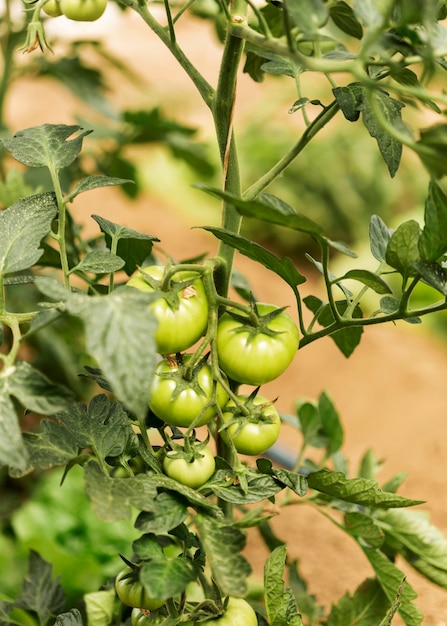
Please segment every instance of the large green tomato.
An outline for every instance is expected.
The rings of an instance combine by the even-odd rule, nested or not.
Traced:
[[[248,602],[243,599],[234,597],[230,597],[229,599],[227,608],[224,614],[220,617],[206,621],[203,623],[207,625],[224,626],[258,626],[258,620],[255,612]]]
[[[212,405],[206,408],[213,396],[215,386],[215,399],[220,407],[224,407],[228,399],[227,394],[221,385],[214,385],[211,366],[204,362],[194,373],[192,380],[184,380],[183,375],[184,366],[190,361],[191,355],[183,355],[183,366],[174,359],[164,359],[157,365],[153,378],[149,403],[149,407],[158,418],[170,425],[188,428],[194,421],[194,427],[205,424],[216,416],[216,410]],[[200,413],[201,417],[195,422]]]
[[[229,378],[237,382],[258,386],[275,379],[285,371],[292,361],[299,345],[299,332],[297,326],[288,314],[284,311],[262,323],[262,316],[279,309],[273,305],[258,303],[257,307],[261,318],[261,325],[257,327],[250,324],[247,316],[247,321],[234,319],[229,313],[224,313],[219,321],[216,339],[219,365]]]
[[[107,4],[107,0],[60,0],[60,7],[63,15],[64,15],[69,19],[76,21],[94,21],[100,18],[105,11]]]
[[[133,571],[130,567],[127,567],[118,574],[115,581],[115,586],[116,592],[120,600],[126,605],[131,607],[152,610],[160,608],[166,601],[149,597],[140,581],[139,581],[137,573]]]
[[[158,323],[155,335],[158,351],[162,354],[172,354],[183,351],[191,347],[205,333],[208,323],[209,307],[202,281],[195,272],[179,272],[173,277],[174,289],[176,284],[198,277],[191,285],[177,291],[177,298],[173,297],[173,293],[167,292],[166,297],[161,297],[149,305]],[[144,274],[158,282],[163,278],[164,268],[159,266],[151,266],[140,269],[128,280],[127,284],[142,291],[153,292],[154,288],[144,279]]]
[[[249,400],[247,396],[239,396],[238,399],[247,406],[250,410],[251,415],[247,418],[243,413],[237,410],[232,411],[228,410],[237,406],[232,399],[227,403],[223,417],[225,423],[238,417],[238,421],[225,428],[220,431],[223,438],[227,442],[231,439],[237,451],[242,454],[251,455],[255,456],[263,453],[271,447],[277,440],[279,436],[281,426],[280,417],[276,409],[270,401],[264,397],[258,396]]]
[[[207,482],[214,472],[215,468],[215,461],[213,453],[209,447],[206,446],[197,452],[202,456],[198,456],[189,462],[183,458],[173,458],[174,451],[168,452],[163,461],[163,468],[165,473],[170,477],[182,484],[192,488],[196,488],[200,487]]]

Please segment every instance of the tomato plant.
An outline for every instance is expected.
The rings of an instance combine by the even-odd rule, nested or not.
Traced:
[[[250,317],[229,312],[222,316],[219,322],[216,339],[220,366],[231,380],[252,385],[260,385],[273,380],[282,374],[292,362],[298,348],[299,338],[299,332],[294,322],[286,312],[273,305],[257,303],[256,308],[259,315],[255,315],[255,324],[251,323]]]
[[[151,611],[160,608],[166,601],[150,597],[138,578],[138,572],[128,567],[119,572],[116,577],[115,586],[117,595],[123,603],[131,607],[143,609],[147,609]]]
[[[178,272],[173,277],[170,290],[162,293],[161,297],[150,304],[151,311],[157,320],[158,325],[155,334],[159,353],[166,354],[181,352],[191,347],[205,332],[208,321],[208,302],[205,295],[202,282],[196,274],[189,272]],[[148,292],[154,291],[156,281],[152,285],[147,280],[155,279],[160,284],[164,274],[164,268],[157,266],[150,266],[140,270],[128,280],[127,285]]]
[[[107,0],[59,0],[60,8],[63,15],[72,20],[77,21],[84,21],[86,22],[95,21],[101,17],[105,11],[107,4]]]
[[[256,456],[265,452],[276,442],[279,436],[281,426],[280,417],[277,410],[267,398],[258,395],[253,398],[245,396],[240,396],[236,399],[243,406],[244,411],[231,399],[226,406],[223,415],[224,426],[221,432],[224,439],[231,439],[237,451],[243,454]]]
[[[416,599],[410,566],[440,588],[447,587],[447,540],[418,506],[423,501],[400,494],[403,473],[378,484],[381,462],[369,448],[356,466],[348,457],[342,420],[327,391],[284,407],[284,394],[270,401],[260,387],[286,373],[296,354],[304,371],[311,367],[316,386],[324,386],[322,367],[307,358],[307,346],[329,337],[346,358],[352,356],[368,327],[404,321],[415,324],[447,309],[447,142],[445,76],[447,64],[447,4],[444,0],[361,2],[354,0],[167,2],[120,1],[119,26],[103,24],[107,34],[98,41],[60,41],[43,14],[60,12],[54,0],[25,1],[26,13],[7,0],[2,14],[0,98],[1,143],[0,194],[0,442],[2,521],[8,530],[0,550],[7,572],[18,571],[9,561],[9,544],[19,536],[20,516],[14,514],[43,472],[59,466],[64,477],[76,466],[83,474],[83,485],[99,522],[90,549],[107,540],[101,524],[128,523],[126,570],[105,567],[99,592],[87,572],[83,589],[71,604],[85,607],[85,615],[65,605],[61,581],[53,576],[53,565],[32,549],[22,592],[9,587],[0,603],[0,621],[13,622],[18,610],[43,626],[59,623],[125,626],[131,606],[134,621],[231,625],[319,626],[354,623],[390,624],[398,613],[406,626],[420,626],[424,617]],[[408,170],[424,173],[427,190],[420,219],[371,214],[382,207],[358,186],[371,205],[368,228],[353,218],[346,231],[367,233],[370,258],[364,260],[334,234],[332,221],[320,220],[308,195],[283,186],[286,170],[306,188],[306,170],[324,174],[334,162],[343,185],[322,196],[335,215],[352,185],[338,172],[349,169],[342,154],[360,124],[381,161],[361,161],[361,169],[376,171],[384,196],[406,153],[414,153],[425,169],[410,164]],[[95,202],[107,215],[92,214],[94,233],[83,222],[77,196],[144,180],[148,195],[146,147],[155,144],[189,165],[196,195],[213,215],[209,221],[178,188],[180,175],[163,164],[164,189],[189,216],[198,215],[210,244],[206,253],[160,239],[155,219],[133,229],[134,212],[126,210],[114,223],[109,201]],[[298,567],[301,556],[293,560],[273,518],[293,506],[298,527],[305,504],[347,536],[372,569],[367,578],[339,599],[325,594],[323,607],[311,592]],[[82,126],[50,122],[9,133],[8,88],[21,78],[24,65],[34,78],[56,76],[78,94],[96,122]],[[155,90],[138,89],[138,110],[106,100],[106,86],[120,91],[118,100],[129,102],[120,81],[81,60],[86,45],[91,63],[108,58],[114,74],[134,78],[134,70],[157,71],[158,44],[165,46],[198,93],[193,117],[213,124],[198,128],[184,124],[183,92],[176,91],[175,117],[167,117]],[[247,535],[257,531],[268,552],[255,612],[245,600],[252,585],[246,547]],[[59,0],[63,15],[77,21],[97,20],[106,8],[105,0]],[[266,96],[273,118],[251,105],[248,124],[239,107],[239,85],[252,79]],[[257,147],[279,127],[285,141],[266,153],[262,168],[254,165],[255,150],[239,149],[247,126]],[[267,280],[254,286],[239,270],[248,267],[242,257],[263,268],[281,299],[265,305]],[[274,231],[298,243],[290,259],[281,247],[263,246],[258,240]],[[122,32],[135,17],[148,32],[147,47],[133,48],[133,34]],[[331,150],[324,154],[319,142],[326,127],[336,125]],[[192,31],[201,45],[197,61],[182,40]],[[294,431],[285,456],[280,435],[281,421]],[[43,56],[26,63],[16,48],[23,43],[25,52]],[[428,286],[431,301],[417,297]],[[325,575],[338,577],[324,561]],[[249,396],[239,385],[256,387]],[[33,123],[38,111],[30,97]],[[120,54],[133,64],[127,72]],[[57,54],[52,57],[46,31]]]
[[[170,425],[181,427],[200,426],[210,421],[217,413],[216,404],[220,407],[224,407],[228,399],[227,393],[220,384],[215,384],[211,367],[207,362],[200,361],[188,374],[188,366],[193,355],[184,355],[179,359],[165,359],[157,365],[152,382],[149,403],[150,408],[157,417]]]
[[[200,487],[207,482],[214,472],[215,466],[214,454],[209,447],[204,447],[198,451],[190,460],[176,456],[176,451],[168,451],[163,461],[163,468],[166,474],[180,483],[189,487],[196,488]]]

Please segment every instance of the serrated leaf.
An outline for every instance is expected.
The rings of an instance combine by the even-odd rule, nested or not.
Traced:
[[[359,325],[338,330],[330,334],[330,338],[334,341],[344,356],[348,358],[359,344],[363,333],[363,328]],[[329,304],[325,303],[314,297],[305,297],[303,300],[308,308],[315,314],[318,314],[318,323],[324,327],[328,327],[334,323],[335,319]],[[335,303],[340,314],[343,314],[348,306],[344,299]],[[353,311],[353,318],[362,318],[362,312],[358,305]]]
[[[163,599],[171,598],[180,594],[186,589],[187,585],[195,579],[195,575],[190,563],[185,558],[165,559],[152,559],[147,563],[143,565],[140,571],[140,580],[144,587],[149,597]]]
[[[244,200],[228,192],[222,191],[205,184],[199,183],[194,186],[231,204],[236,208],[241,215],[258,219],[266,222],[280,225],[315,236],[321,235],[322,229],[320,226],[305,216],[296,212],[291,206],[278,198],[269,194],[260,194],[256,200]]]
[[[412,274],[414,274],[414,264],[418,262],[419,258],[419,242],[421,231],[419,224],[414,220],[408,220],[400,225],[393,233],[388,244],[386,255],[386,262],[400,273],[405,280]]]
[[[392,290],[382,278],[376,274],[368,270],[354,269],[349,271],[337,280],[337,282],[344,280],[349,280],[349,279],[358,281],[365,285],[379,294],[387,294],[392,293]]]
[[[98,215],[92,215],[92,217],[98,224],[105,237],[106,245],[110,250],[112,247],[112,241],[116,244],[116,254],[125,261],[124,269],[127,275],[131,275],[145,260],[150,255],[153,246],[153,242],[158,242],[159,238],[155,236],[146,234],[135,230],[112,222]]]
[[[385,524],[383,529],[388,542],[417,570],[437,585],[447,589],[447,540],[441,531],[431,523],[427,511],[394,510],[380,514],[380,522]]]
[[[327,22],[329,15],[328,9],[322,0],[285,0],[285,6],[287,11],[295,24],[302,33],[308,36],[312,36]]]
[[[117,289],[109,295],[102,297],[73,296],[67,303],[68,312],[83,319],[86,329],[86,342],[89,353],[96,358],[101,369],[117,395],[139,420],[143,420],[146,416],[152,378],[157,356],[154,335],[156,321],[148,306],[148,298],[138,290],[130,289]]]
[[[247,485],[247,490],[243,490],[239,482],[234,483],[228,480],[228,472],[225,470],[218,470],[207,484],[207,487],[217,496],[224,501],[236,504],[248,503],[253,504],[273,496],[284,488],[284,485],[277,481],[272,476],[264,475],[250,474],[246,477]]]
[[[10,466],[18,471],[22,471],[26,468],[28,461],[28,453],[22,438],[21,431],[17,415],[12,401],[2,380],[0,386],[0,464],[4,466]]]
[[[74,395],[72,391],[60,384],[52,383],[49,379],[27,362],[23,361],[18,361],[15,366],[14,370],[6,380],[9,393],[17,399],[25,409],[31,410],[37,413],[45,415],[51,415],[66,408],[70,404],[75,400]]]
[[[85,594],[84,593],[83,599],[87,616],[88,624],[93,624],[96,626],[109,626],[113,620],[113,615],[116,598],[115,589],[111,588],[112,589],[102,590]],[[72,623],[68,620],[67,626]],[[73,622],[75,625],[77,622]],[[82,621],[80,623],[82,626]]]
[[[114,457],[120,455],[126,447],[126,443],[133,433],[129,419],[121,404],[117,402],[111,402],[105,394],[100,394],[92,398],[88,406],[82,402],[72,404],[68,409],[61,413],[56,413],[54,417],[69,435],[74,444],[80,449],[91,448],[101,460],[109,456]]]
[[[346,86],[334,88],[333,91],[337,103],[346,119],[351,122],[355,122],[359,119],[363,103],[363,91],[362,86],[358,83],[353,83]]]
[[[221,228],[211,227],[203,227],[206,231],[210,232],[220,240],[239,251],[245,256],[253,260],[258,262],[268,269],[273,271],[295,290],[296,286],[305,282],[306,278],[298,272],[290,258],[286,257],[280,258],[268,250],[256,243],[246,238]]]
[[[154,474],[151,478],[151,482],[155,487],[159,487],[165,490],[173,491],[183,497],[188,504],[198,510],[204,510],[219,517],[221,516],[221,511],[220,507],[196,490],[181,484],[177,481],[168,477],[163,474]]]
[[[364,552],[371,564],[375,572],[378,581],[391,604],[395,602],[397,596],[400,595],[401,604],[398,612],[402,618],[406,626],[420,626],[423,620],[423,616],[419,608],[413,604],[413,600],[418,596],[410,585],[405,579],[404,574],[381,552],[365,546],[361,546]]]
[[[5,274],[21,271],[34,265],[42,255],[43,250],[40,246],[41,240],[50,232],[51,224],[57,213],[57,206],[54,193],[48,192],[22,199],[4,211],[0,212],[0,273]]]
[[[256,461],[258,472],[272,476],[284,486],[290,489],[300,496],[304,496],[307,491],[307,480],[305,476],[284,469],[274,468],[271,461],[269,459],[259,458]]]
[[[75,187],[73,191],[70,194],[70,202],[79,194],[90,190],[111,186],[116,186],[130,183],[134,184],[136,182],[128,179],[105,176],[98,175],[94,176],[88,176],[80,181]]]
[[[53,626],[83,626],[82,616],[78,609],[71,609],[70,611],[59,615],[56,619]],[[97,621],[95,624],[99,624]]]
[[[375,522],[374,518],[366,514],[357,512],[347,512],[344,517],[344,529],[351,535],[366,542],[370,546],[374,548],[379,548],[383,545],[385,536],[379,525]]]
[[[334,498],[348,502],[365,506],[388,509],[389,508],[405,507],[412,506],[423,503],[423,501],[414,500],[403,497],[393,493],[383,491],[378,487],[378,483],[374,480],[362,478],[355,478],[349,479],[341,472],[335,472],[325,469],[313,472],[308,475],[308,483],[309,487]]]
[[[363,31],[361,24],[357,19],[353,10],[347,3],[341,0],[334,5],[330,7],[329,12],[331,18],[338,28],[348,35],[358,39],[362,39]]]
[[[289,588],[285,588],[283,580],[287,549],[285,544],[274,549],[266,561],[264,568],[264,577],[265,605],[270,626],[282,626],[285,624],[293,626],[304,626],[302,619],[297,610],[294,598]]]
[[[371,251],[374,257],[380,262],[385,262],[386,256],[386,252],[393,230],[388,228],[383,220],[378,215],[373,215],[370,221],[369,234]]]
[[[47,167],[59,170],[68,166],[75,160],[81,150],[84,137],[93,131],[83,129],[77,125],[47,124],[18,131],[12,138],[1,139],[6,148],[11,151],[14,158],[20,162],[30,167]],[[79,133],[73,139],[69,140],[75,133]]]
[[[326,446],[328,455],[332,455],[338,451],[343,444],[344,438],[344,433],[338,413],[326,392],[323,392],[318,399],[318,408],[320,416],[322,428],[325,434],[328,438],[328,442]]]
[[[151,477],[145,474],[139,474],[132,477],[122,478],[116,477],[112,478],[102,471],[96,461],[91,460],[84,466],[85,476],[85,489],[98,518],[104,521],[116,521],[130,518],[132,513],[132,506],[143,511],[151,507],[153,501],[157,494],[156,486],[151,482]]]
[[[149,511],[141,514],[137,519],[134,526],[140,531],[158,534],[166,533],[178,526],[185,521],[188,513],[185,501],[177,493],[162,492],[153,502]]]
[[[251,572],[251,567],[241,552],[245,548],[246,538],[245,533],[231,525],[226,525],[224,521],[221,522],[208,516],[198,515],[196,519],[196,523],[214,579],[224,594],[232,596],[245,596],[247,587],[246,579]]]
[[[16,606],[26,611],[31,611],[36,613],[41,624],[47,624],[51,618],[55,618],[64,607],[65,599],[65,594],[59,582],[59,577],[53,580],[53,566],[42,558],[36,551],[30,550],[28,573],[23,582],[22,592],[15,602]]]
[[[419,261],[413,265],[414,268],[425,282],[439,291],[443,295],[447,296],[447,269],[437,262],[423,261]]]
[[[422,261],[437,261],[447,250],[447,196],[435,181],[431,181],[428,194],[425,205],[424,218],[424,226],[419,241],[419,250]]]
[[[125,262],[123,259],[107,250],[95,250],[87,253],[77,265],[70,270],[70,274],[76,271],[99,274],[107,274],[112,273],[121,269],[125,266]]]
[[[354,626],[358,625],[365,626],[378,626],[381,621],[387,613],[390,604],[379,583],[373,579],[367,579],[358,587],[353,595],[346,593],[332,608],[327,620],[327,626]]]

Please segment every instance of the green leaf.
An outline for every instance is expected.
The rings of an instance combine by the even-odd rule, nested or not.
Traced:
[[[152,377],[157,357],[154,335],[156,321],[149,309],[147,296],[136,290],[123,288],[103,297],[89,297],[75,294],[67,303],[68,312],[83,319],[86,329],[86,342],[89,353],[96,358],[101,369],[117,395],[139,420],[143,420],[146,415]]]
[[[406,626],[419,626],[422,622],[423,616],[418,607],[414,605],[412,601],[418,596],[411,586],[405,579],[404,574],[390,561],[388,557],[379,551],[360,544],[364,552],[371,564],[375,572],[378,581],[387,597],[390,604],[394,603],[399,594],[401,603],[399,613]]]
[[[72,391],[60,384],[52,383],[49,379],[27,362],[23,361],[18,361],[14,369],[5,381],[7,385],[9,393],[13,396],[27,409],[43,415],[51,415],[66,408],[70,404],[74,401],[75,397]]]
[[[163,474],[154,474],[151,478],[151,483],[156,487],[175,492],[184,498],[188,505],[200,510],[204,510],[213,515],[221,516],[221,510],[219,506],[214,503],[208,498],[203,495],[197,490],[183,485],[177,481],[168,477]]]
[[[329,15],[328,9],[322,0],[285,0],[285,6],[287,11],[295,24],[304,35],[311,36],[317,33],[318,29],[322,27],[327,22]]]
[[[380,262],[385,262],[387,248],[392,235],[393,231],[387,227],[383,220],[378,215],[373,215],[370,221],[369,234],[371,251],[374,257]]]
[[[143,511],[151,507],[153,501],[157,494],[156,488],[149,475],[141,474],[132,477],[122,478],[117,477],[112,478],[101,470],[96,461],[91,460],[84,466],[85,476],[85,489],[98,518],[104,521],[116,521],[130,518],[134,507]]]
[[[84,402],[74,403],[64,412],[55,414],[54,417],[67,432],[74,444],[80,449],[91,448],[101,460],[109,456],[114,457],[118,456],[125,450],[128,439],[133,435],[130,421],[121,404],[117,402],[111,402],[105,394],[100,394],[92,398],[88,407]]]
[[[414,274],[414,264],[418,262],[419,258],[419,241],[421,234],[420,225],[414,220],[408,220],[399,226],[392,235],[389,242],[386,253],[386,262],[400,273],[405,281],[410,275]]]
[[[447,196],[435,181],[430,182],[428,196],[425,204],[424,219],[424,226],[418,243],[421,259],[425,261],[437,261],[441,256],[447,252]]]
[[[87,191],[110,186],[116,186],[130,183],[134,184],[134,180],[105,176],[97,175],[95,176],[88,176],[79,182],[69,196],[70,202],[79,194]]]
[[[258,262],[268,269],[273,271],[295,290],[296,286],[305,282],[306,278],[299,273],[290,258],[286,257],[280,258],[260,245],[241,236],[230,232],[224,229],[213,227],[203,227],[205,230],[210,232],[223,242],[239,251],[244,255],[253,260]]]
[[[424,511],[395,510],[381,513],[379,521],[384,524],[383,529],[388,543],[393,549],[398,551],[410,564],[414,568],[434,583],[447,589],[447,541],[442,532],[431,523],[428,514]]]
[[[242,489],[239,481],[232,482],[228,478],[228,471],[219,469],[207,483],[207,487],[217,496],[222,500],[235,504],[240,504],[247,503],[253,504],[273,496],[285,487],[269,475],[251,473],[246,476],[247,486],[247,490]]]
[[[87,616],[88,624],[93,624],[96,626],[109,626],[113,621],[113,615],[116,598],[115,588],[112,588],[84,594],[83,599]],[[67,625],[68,626],[77,624],[77,622],[66,621]],[[82,619],[80,623],[82,625]]]
[[[149,511],[141,514],[137,519],[134,526],[141,531],[159,534],[166,533],[178,526],[186,519],[188,513],[186,503],[177,493],[161,492],[153,502]]]
[[[7,390],[5,382],[0,383],[0,464],[4,466],[9,466],[18,471],[24,471],[28,462],[28,453],[23,441],[17,415],[11,398]]]
[[[305,476],[283,469],[273,468],[272,462],[268,459],[262,458],[258,458],[256,461],[258,472],[272,476],[285,487],[290,489],[300,496],[304,496],[307,491],[307,480]]]
[[[23,582],[22,592],[15,602],[16,606],[26,611],[31,611],[36,613],[41,624],[47,624],[51,618],[55,618],[63,609],[65,601],[65,594],[59,582],[59,576],[53,581],[53,566],[42,558],[36,551],[30,550],[28,573]]]
[[[433,178],[441,178],[447,174],[447,160],[446,156],[447,140],[447,124],[438,124],[420,131],[420,138],[417,143],[418,147],[417,152],[419,157],[426,168]]]
[[[214,579],[222,591],[224,595],[237,596],[245,596],[247,587],[246,580],[251,571],[251,567],[241,552],[245,548],[246,536],[242,531],[231,525],[226,525],[225,521],[219,521],[203,515],[197,515],[196,522],[199,533]]]
[[[301,616],[297,611],[296,603],[290,588],[285,588],[283,578],[286,559],[287,546],[283,545],[275,548],[266,561],[264,568],[265,605],[270,626],[282,626],[286,625],[295,626],[304,626]]]
[[[298,569],[298,563],[295,559],[288,567],[288,574],[289,584],[296,601],[298,608],[302,615],[307,617],[309,625],[315,626],[325,613],[324,608],[318,604],[316,597],[309,592],[307,586],[306,582],[302,577]]]
[[[99,274],[107,274],[112,273],[121,269],[125,266],[125,262],[123,259],[107,250],[95,250],[87,253],[78,264],[71,269],[70,273],[78,271]]]
[[[143,565],[140,571],[140,580],[150,598],[167,599],[180,594],[186,589],[187,585],[195,579],[195,574],[190,562],[183,558],[165,559],[153,559]]]
[[[402,144],[389,134],[382,126],[375,113],[368,99],[364,99],[362,109],[362,120],[370,135],[376,139],[380,152],[388,168],[391,178],[395,175],[399,167],[402,153]],[[401,110],[404,105],[399,101],[391,97],[385,92],[378,90],[371,94],[371,98],[375,98],[375,104],[380,110],[382,115],[390,126],[395,126],[401,131],[405,128],[402,121]]]
[[[423,261],[417,261],[413,267],[425,282],[436,289],[445,296],[447,296],[447,269],[437,262]]]
[[[6,274],[21,271],[30,267],[36,263],[43,253],[40,242],[50,231],[52,221],[57,213],[57,206],[54,193],[49,192],[22,199],[4,211],[0,212],[0,273]]]
[[[368,270],[356,269],[348,271],[345,275],[336,280],[339,282],[350,279],[358,281],[365,285],[379,294],[385,294],[392,293],[392,290],[382,278],[376,274]]]
[[[363,87],[358,83],[353,83],[343,87],[337,87],[333,89],[333,93],[338,105],[346,119],[351,122],[355,122],[359,119],[363,104]]]
[[[56,619],[53,626],[83,626],[82,616],[78,609],[71,609],[70,611],[59,615]],[[93,594],[86,594],[84,598],[88,603],[88,596]],[[100,626],[101,622],[95,621],[94,623]],[[100,593],[111,593],[110,592],[97,592]],[[88,605],[87,607],[87,612],[89,613]]]
[[[326,469],[323,469],[315,472],[311,472],[308,476],[308,483],[309,487],[337,499],[364,506],[389,509],[388,508],[406,507],[421,504],[423,501],[408,499],[393,493],[382,491],[375,480],[360,478],[347,479],[342,472],[333,472]]]
[[[362,39],[363,31],[361,24],[357,19],[353,10],[347,3],[341,0],[329,8],[330,17],[339,29],[351,36],[358,39]]]
[[[112,222],[98,215],[92,215],[92,217],[98,224],[101,230],[105,235],[106,244],[110,250],[113,241],[117,242],[116,251],[119,257],[125,260],[124,271],[130,276],[143,262],[150,254],[154,243],[160,241],[157,237],[139,232],[135,230]]]
[[[344,527],[347,532],[355,538],[360,539],[373,548],[379,548],[383,545],[385,536],[379,525],[375,522],[374,518],[367,514],[356,512],[347,512],[344,517]]]
[[[378,626],[386,614],[390,604],[379,583],[374,579],[367,579],[358,587],[353,595],[346,593],[332,608],[327,620],[327,626],[356,626],[361,624],[361,626]]]
[[[323,432],[328,437],[327,450],[327,454],[331,455],[338,451],[342,447],[344,439],[344,433],[339,416],[332,402],[326,392],[323,392],[320,396],[318,402],[318,406]]]
[[[260,194],[256,200],[247,201],[232,194],[209,186],[202,183],[194,184],[195,187],[224,200],[235,207],[241,215],[258,219],[266,222],[280,225],[315,236],[321,235],[323,229],[314,222],[305,216],[297,213],[292,207],[280,199],[269,194]]]
[[[380,10],[380,3],[377,3],[377,0],[353,0],[353,8],[354,12],[357,17],[365,26],[372,27],[380,24],[383,20],[383,16]]]
[[[40,126],[32,127],[18,132],[11,138],[1,139],[6,148],[11,151],[14,158],[20,162],[30,167],[41,167],[45,166],[57,170],[67,167],[75,160],[81,150],[84,137],[93,131],[83,130],[80,126],[74,125],[52,124],[45,124]],[[78,133],[75,138],[68,140],[74,133]]]

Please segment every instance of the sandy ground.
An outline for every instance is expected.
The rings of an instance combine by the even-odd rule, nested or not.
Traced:
[[[410,473],[400,493],[411,498],[424,499],[433,521],[447,534],[447,476],[445,371],[447,364],[447,345],[429,334],[423,326],[413,327],[401,324],[396,326],[377,327],[367,331],[359,348],[349,360],[345,359],[328,339],[314,343],[298,354],[287,374],[264,388],[265,394],[279,397],[278,406],[283,412],[292,412],[296,398],[316,398],[324,389],[329,393],[342,417],[346,433],[345,451],[354,469],[367,448],[372,448],[385,463],[378,479],[383,482],[401,470]],[[163,94],[170,94],[170,108],[181,110],[185,123],[202,122],[204,135],[208,132],[207,114],[183,75],[154,39],[138,21],[125,19],[111,8],[104,19],[93,25],[70,24],[63,18],[52,26],[69,37],[105,35],[110,48],[124,57],[147,82],[148,88],[144,91],[128,80],[115,89],[117,99],[124,104],[153,106]],[[279,535],[289,543],[289,556],[299,559],[301,570],[321,603],[328,606],[347,590],[351,591],[372,572],[357,546],[317,513],[304,507],[291,507],[274,520],[274,526]],[[186,258],[204,250],[213,255],[218,245],[209,234],[190,227],[208,222],[211,214],[201,215],[196,206],[180,214],[150,191],[130,205],[117,190],[105,189],[80,196],[76,206],[77,216],[91,226],[89,216],[93,213],[159,236],[164,248],[179,258]],[[75,117],[86,109],[62,89],[45,80],[21,79],[10,93],[7,103],[9,124],[14,130],[47,122],[73,123]],[[238,255],[235,263],[248,276],[259,299],[293,307],[293,293],[279,278]],[[424,626],[445,626],[447,622],[447,593],[425,582],[407,566],[403,565],[409,581],[419,593],[418,603],[425,615]],[[196,26],[190,26],[185,33],[186,48],[202,67],[205,75],[213,82],[212,70],[215,57],[212,37],[208,40]],[[261,572],[266,553],[255,536],[249,536],[248,555],[257,573]],[[286,431],[281,444],[291,455],[299,442],[298,435]],[[241,116],[249,110],[256,90],[249,95],[242,85]]]

